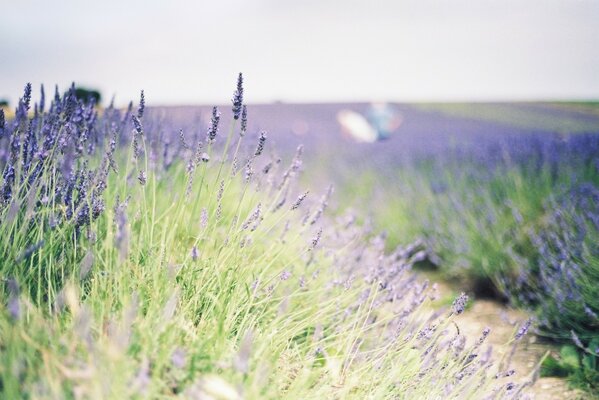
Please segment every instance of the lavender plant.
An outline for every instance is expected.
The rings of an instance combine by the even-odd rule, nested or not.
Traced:
[[[451,310],[433,308],[427,282],[419,282],[409,270],[418,257],[405,247],[386,254],[384,242],[350,216],[333,217],[326,214],[331,188],[313,199],[298,187],[297,177],[302,171],[301,148],[287,167],[268,146],[265,133],[253,140],[247,126],[241,75],[233,100],[234,118],[226,134],[219,128],[220,114],[215,107],[206,136],[188,135],[157,117],[146,105],[143,92],[138,110],[98,109],[93,102],[77,101],[72,88],[62,97],[57,90],[48,110],[42,105],[31,109],[32,90],[29,84],[1,139],[2,203],[0,210],[0,297],[4,306],[0,313],[0,392],[3,398],[219,398],[520,398],[533,378],[514,384],[483,347],[488,330],[477,340],[468,343],[457,326],[467,298],[460,296]]]
[[[498,297],[537,313],[540,335],[562,343],[571,343],[580,353],[580,359],[587,357],[587,366],[579,362],[580,369],[589,371],[582,379],[575,378],[578,385],[595,390],[597,386],[596,353],[586,351],[597,343],[598,286],[597,259],[597,204],[599,136],[580,134],[569,138],[533,137],[510,138],[499,144],[481,144],[465,151],[447,152],[398,166],[399,173],[391,177],[382,172],[362,179],[350,178],[357,183],[348,190],[358,192],[360,184],[365,192],[380,193],[380,188],[389,188],[380,197],[381,206],[373,216],[380,227],[388,230],[392,241],[412,241],[420,238],[429,252],[427,261],[441,270],[448,279],[470,282],[470,289],[478,295]],[[573,342],[571,331],[579,335],[582,345]],[[389,183],[397,180],[402,184],[396,190]]]

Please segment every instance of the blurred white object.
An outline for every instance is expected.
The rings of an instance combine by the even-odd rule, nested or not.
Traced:
[[[344,133],[350,135],[355,141],[362,142],[371,143],[376,141],[378,137],[378,134],[376,130],[362,114],[349,110],[342,110],[337,113],[337,119]]]
[[[395,107],[385,102],[379,102],[375,103],[372,103],[367,113],[368,120],[377,132],[378,140],[382,140],[386,139],[398,129],[402,122],[402,117],[396,109]]]

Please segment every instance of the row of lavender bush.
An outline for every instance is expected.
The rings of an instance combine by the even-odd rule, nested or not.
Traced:
[[[548,133],[492,141],[481,138],[480,143],[398,164],[391,173],[389,163],[360,179],[354,175],[345,178],[345,182],[356,182],[349,189],[360,197],[369,196],[379,205],[373,217],[381,228],[387,231],[392,242],[404,242],[422,239],[431,253],[428,258],[450,279],[469,282],[471,291],[483,296],[495,296],[537,313],[539,335],[567,344],[563,350],[572,356],[562,356],[562,361],[549,359],[547,373],[569,374],[577,385],[593,390],[599,387],[599,134],[578,134],[570,136],[555,136]],[[357,158],[351,161],[357,169],[370,170]]]

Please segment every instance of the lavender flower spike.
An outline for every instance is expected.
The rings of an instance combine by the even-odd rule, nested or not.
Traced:
[[[141,122],[137,116],[133,115],[132,117],[132,121],[134,125],[135,131],[138,133],[136,134],[142,135],[143,133],[143,128],[141,124]]]
[[[261,131],[258,144],[256,149],[255,154],[256,157],[261,155],[264,149],[264,145],[267,137],[265,131]]]
[[[220,119],[220,113],[217,107],[213,107],[211,122],[211,126],[209,127],[208,134],[208,141],[210,142],[214,142],[218,132],[218,126]]]
[[[527,319],[518,330],[514,338],[517,340],[519,340],[528,333],[528,331],[532,323],[532,318]]]
[[[582,349],[585,349],[585,347],[580,339],[576,333],[572,330],[570,331],[572,339],[572,340],[576,346]]]
[[[42,83],[40,90],[40,95],[39,110],[42,114],[45,108],[45,93],[44,86]]]
[[[454,313],[459,315],[459,314],[463,313],[467,304],[469,298],[468,297],[463,291],[454,301],[452,305],[452,309]]]
[[[307,191],[305,192],[299,196],[298,197],[294,204],[292,205],[291,210],[294,210],[300,207],[300,206],[303,201],[307,196],[309,192]]]
[[[3,136],[5,127],[5,117],[4,110],[2,109],[0,109],[0,138]]]
[[[140,171],[138,177],[138,179],[139,183],[143,186],[145,185],[147,181],[147,177],[145,171],[141,170]]]
[[[240,115],[242,111],[243,99],[243,78],[242,73],[239,73],[237,84],[237,88],[234,94],[232,101],[233,107],[232,106],[233,116],[235,120],[239,119]]]
[[[139,107],[138,110],[137,118],[140,119],[142,118],[144,113],[145,107],[145,101],[144,90],[141,90]]]
[[[31,83],[27,83],[25,87],[23,100],[23,104],[25,108],[25,110],[29,110],[30,106],[31,99],[32,87]]]
[[[241,129],[240,136],[244,136],[247,130],[247,106],[245,105],[242,106],[241,119]]]

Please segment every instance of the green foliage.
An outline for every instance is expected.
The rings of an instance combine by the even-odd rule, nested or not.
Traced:
[[[558,357],[549,356],[544,361],[541,367],[541,376],[557,376],[568,377],[573,386],[585,389],[591,393],[599,391],[599,354],[592,354],[588,351],[580,352],[580,349],[570,345],[564,345],[561,349]],[[594,339],[588,348],[597,348],[599,345],[599,339]]]
[[[88,101],[92,98],[95,102],[96,105],[100,103],[102,98],[101,94],[98,90],[81,87],[76,87],[75,90],[75,94],[77,98],[84,101]]]

